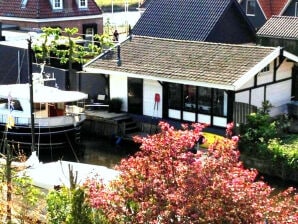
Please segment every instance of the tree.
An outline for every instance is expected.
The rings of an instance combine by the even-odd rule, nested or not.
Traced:
[[[204,126],[197,124],[190,126],[184,125],[182,130],[176,130],[167,123],[161,122],[159,125],[162,132],[145,138],[135,138],[137,142],[141,143],[140,151],[128,159],[123,159],[118,167],[121,177],[108,185],[104,185],[93,180],[89,180],[86,185],[89,189],[89,199],[91,206],[97,209],[98,213],[111,223],[259,223],[267,221],[271,223],[281,223],[290,222],[294,223],[298,221],[298,197],[291,188],[281,194],[273,194],[273,189],[262,181],[256,181],[257,171],[245,169],[239,159],[239,152],[237,148],[238,137],[233,136],[216,141],[211,145],[206,153],[201,151],[195,155],[189,151],[198,139]],[[233,124],[228,126],[233,129]],[[231,130],[226,132],[230,134]]]
[[[77,62],[80,66],[93,57],[100,54],[104,49],[113,45],[111,38],[105,34],[101,35],[96,34],[91,42],[82,39],[80,34],[78,32],[78,28],[66,28],[63,30],[60,28],[43,27],[41,36],[38,39],[33,45],[33,49],[36,58],[42,60],[43,63],[51,63],[51,60],[58,59],[60,64],[64,64],[68,63],[68,67],[69,73],[66,79],[66,88],[70,90],[70,80],[69,76],[73,73],[73,64]]]

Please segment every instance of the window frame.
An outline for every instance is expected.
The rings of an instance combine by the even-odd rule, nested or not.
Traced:
[[[87,8],[88,6],[88,1],[86,0],[77,0],[79,8]]]
[[[249,16],[255,16],[256,8],[256,0],[247,0],[246,3],[246,15]],[[250,4],[248,3],[253,3],[253,13],[248,11],[248,9]]]
[[[63,4],[62,0],[53,0],[52,3],[53,9],[56,9],[54,10],[59,9],[63,9]]]
[[[269,64],[263,68],[260,72],[261,73],[271,72],[270,71],[270,64]]]

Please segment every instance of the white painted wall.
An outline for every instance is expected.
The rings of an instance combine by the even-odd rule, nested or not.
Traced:
[[[251,104],[259,108],[262,106],[262,102],[264,102],[264,87],[258,87],[260,88],[253,89],[251,92]]]
[[[270,112],[271,117],[272,116],[275,116],[282,113],[286,113],[287,112],[287,108],[286,104],[290,101],[291,97],[291,80],[288,80],[288,81],[277,83],[269,86],[266,90],[266,97],[273,106],[273,107]]]
[[[214,116],[213,119],[213,124],[216,126],[222,127],[226,127],[227,123],[227,118],[219,117]]]
[[[211,122],[211,116],[209,115],[201,114],[196,115],[198,116],[198,122],[203,123],[210,124]]]
[[[183,112],[183,120],[192,122],[196,122],[195,121],[196,114],[192,112],[184,111]]]
[[[110,75],[110,98],[120,98],[124,101],[123,102],[121,110],[123,111],[127,111],[128,110],[128,106],[127,89],[127,77],[115,75]]]
[[[181,117],[181,111],[179,110],[169,109],[169,115],[168,113],[169,118],[180,119]]]
[[[247,103],[248,105],[249,101],[249,91],[243,91],[245,92],[236,93],[235,96],[235,102],[238,102]]]
[[[265,84],[269,82],[273,82],[273,76],[272,67],[271,67],[269,72],[262,72],[257,75],[257,85],[260,85]]]
[[[285,60],[282,64],[277,71],[277,75],[276,79],[279,80],[291,77],[292,71],[293,66],[294,66],[293,62],[289,62]]]
[[[143,113],[144,115],[156,117],[161,118],[162,116],[162,102],[163,98],[162,91],[162,87],[157,81],[151,80],[144,80],[143,83]],[[154,107],[155,103],[154,99],[156,93],[160,95],[160,101],[158,104],[158,108],[157,105]]]

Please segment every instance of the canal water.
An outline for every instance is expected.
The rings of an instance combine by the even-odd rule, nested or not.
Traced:
[[[59,159],[67,161],[71,161],[103,166],[114,169],[115,165],[119,164],[122,159],[127,158],[135,153],[139,149],[139,145],[132,142],[117,142],[114,138],[113,140],[101,138],[90,136],[85,136],[83,135],[81,139],[82,145],[84,152],[83,154],[74,156],[71,150],[64,152],[62,157],[60,156],[59,158],[54,156],[54,160],[51,154],[49,154],[40,161],[45,162],[55,161]],[[285,189],[289,187],[293,187],[298,189],[298,183],[284,181],[278,178],[267,176],[261,175],[261,179],[265,182],[279,191]]]
[[[132,142],[131,143],[125,142],[119,142],[114,139],[112,140],[95,137],[83,136],[82,139],[82,144],[84,148],[84,154],[79,158],[81,163],[85,163],[104,166],[112,168],[120,162],[122,158],[126,158],[134,154],[138,150],[139,146]]]

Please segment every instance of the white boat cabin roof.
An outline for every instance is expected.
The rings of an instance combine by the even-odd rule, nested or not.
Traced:
[[[61,90],[57,88],[46,86],[39,84],[38,85],[34,85],[33,98],[33,102],[36,103],[45,103],[49,102],[52,103],[73,102],[81,100],[89,98],[88,97],[88,95],[84,93],[76,91],[69,91]],[[0,85],[0,97],[3,98],[7,98],[11,97],[12,99],[25,100],[30,100],[30,88],[29,84],[11,84],[9,85]]]

